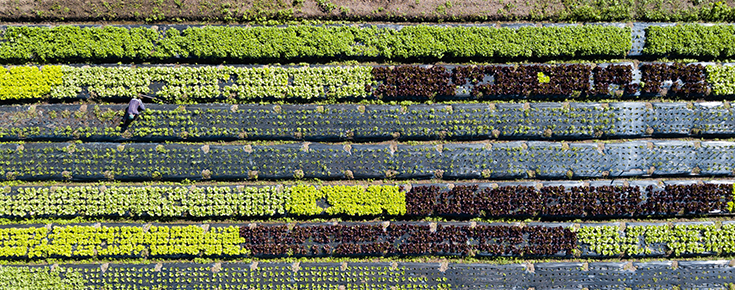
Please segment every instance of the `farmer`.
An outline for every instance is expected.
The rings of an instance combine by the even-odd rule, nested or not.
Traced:
[[[128,107],[126,109],[125,114],[123,117],[123,122],[124,126],[126,126],[136,118],[141,112],[145,110],[145,107],[140,99],[134,97],[129,103]]]

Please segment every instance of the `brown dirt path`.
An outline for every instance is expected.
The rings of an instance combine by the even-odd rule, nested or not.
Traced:
[[[673,21],[715,21],[719,20],[732,21],[734,0],[719,2],[715,0],[674,0],[670,1],[656,0],[251,0],[243,1],[221,0],[0,0],[0,23],[48,23],[69,22],[122,24],[127,23],[231,23],[302,20],[335,20],[409,22],[516,21],[615,21],[638,20]],[[709,12],[712,5],[718,5],[719,13]]]

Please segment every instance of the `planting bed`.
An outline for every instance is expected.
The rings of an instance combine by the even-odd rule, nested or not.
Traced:
[[[618,182],[614,185],[608,181],[590,181],[586,187],[579,183],[561,182],[544,182],[542,186],[530,183],[501,183],[495,188],[489,184],[468,184],[454,185],[451,189],[438,185],[413,185],[406,195],[407,215],[422,216],[434,215],[458,218],[482,216],[491,217],[509,217],[514,218],[539,217],[561,219],[584,218],[639,217],[689,215],[720,214],[735,209],[731,200],[733,196],[731,184],[722,184],[716,183],[700,184],[684,181],[666,181],[665,186],[661,186],[654,181],[630,181],[627,186]]]
[[[126,217],[139,218],[290,217],[300,218],[338,216],[362,217],[387,216],[397,218],[409,218],[431,216],[443,216],[464,219],[476,217],[498,217],[521,218],[534,217],[560,219],[661,216],[666,217],[698,215],[721,215],[735,211],[733,185],[728,182],[716,181],[698,184],[694,181],[633,181],[618,181],[613,184],[607,181],[575,182],[547,182],[543,184],[510,182],[469,184],[444,184],[320,186],[204,186],[200,187],[168,186],[98,186],[6,187],[0,198],[0,216],[14,218],[59,217]]]
[[[82,258],[134,258],[253,257],[266,258],[289,257],[370,257],[392,256],[531,257],[567,258],[580,257],[611,257],[728,256],[735,252],[735,222],[684,222],[671,225],[663,223],[580,224],[539,222],[522,225],[518,224],[471,222],[395,222],[381,222],[305,223],[289,224],[280,223],[220,224],[138,224],[15,225],[0,227],[0,257],[5,259]]]
[[[715,137],[726,138],[735,134],[735,111],[722,103],[624,103],[563,103],[414,105],[405,106],[385,105],[146,105],[147,111],[126,128],[119,128],[125,105],[64,105],[0,106],[0,115],[14,122],[0,124],[0,141],[57,141],[76,140],[109,142],[114,141],[197,141],[230,140],[261,140],[352,141],[364,142],[388,140],[484,140],[493,138],[511,140],[578,140],[598,138],[695,137]]]
[[[612,58],[629,55],[651,57],[669,56],[708,59],[725,59],[732,56],[732,25],[703,25],[699,24],[675,25],[664,23],[634,23],[635,37],[630,28],[621,23],[584,25],[572,24],[537,27],[533,25],[509,25],[498,28],[492,25],[429,26],[425,25],[303,26],[271,27],[213,26],[68,26],[64,25],[53,27],[4,26],[0,40],[0,63],[49,62],[106,62],[122,60],[167,62],[214,62],[231,61],[240,62],[325,61],[337,59],[392,59],[399,60],[480,59],[484,60],[584,58],[599,57]]]
[[[306,25],[281,27],[200,26],[128,27],[124,26],[86,27],[64,25],[53,27],[5,26],[0,43],[0,63],[51,62],[106,62],[122,60],[144,61],[209,62],[235,61],[240,62],[277,62],[299,60],[309,61],[347,59],[398,59],[487,59],[550,59],[562,57],[618,57],[626,55],[631,45],[631,28],[601,25],[500,28],[486,25],[438,26],[415,25],[403,26],[310,26]]]
[[[632,30],[620,22],[607,25],[553,25],[538,27],[531,25],[509,25],[498,28],[493,25],[429,26],[424,25],[304,26],[272,27],[253,27],[231,26],[216,27],[198,26],[64,26],[50,27],[4,26],[1,40],[0,60],[5,63],[76,61],[101,62],[118,60],[216,62],[231,60],[254,62],[277,62],[285,60],[327,60],[343,58],[360,59],[391,59],[402,60],[419,58],[428,60],[447,59],[554,59],[576,57],[620,57],[628,54],[655,57],[662,56],[691,57],[707,59],[732,57],[732,25],[705,25],[697,24],[673,25],[665,23],[633,23],[636,31],[634,44]],[[256,42],[264,45],[251,45]]]
[[[160,217],[188,218],[237,217],[245,217],[339,215],[365,216],[376,215],[402,215],[406,213],[405,193],[399,191],[399,186],[324,186],[318,187],[302,185],[284,187],[280,186],[206,186],[202,187],[166,186],[113,186],[37,187],[10,187],[1,200],[3,216],[20,218],[44,216],[92,216],[145,218]],[[317,204],[328,205],[323,208]]]
[[[205,264],[193,263],[126,264],[122,263],[98,264],[63,264],[53,269],[49,266],[9,266],[1,268],[0,281],[19,280],[40,289],[78,289],[82,284],[102,289],[153,289],[166,286],[176,289],[290,289],[295,286],[299,289],[333,289],[343,287],[347,289],[491,289],[522,288],[548,289],[552,288],[575,289],[586,287],[669,289],[676,286],[688,289],[718,287],[732,280],[735,275],[735,267],[729,266],[727,261],[713,261],[677,261],[627,262],[549,263],[499,265],[476,263],[471,264],[453,263],[444,264],[434,263],[347,262],[339,263],[322,263],[306,262],[284,263],[263,262],[243,263],[234,262]],[[55,282],[56,287],[66,286],[70,288],[42,288],[45,282]]]
[[[94,180],[115,179],[119,180],[248,179],[290,179],[309,178],[332,179],[382,179],[386,178],[425,179],[435,177],[447,179],[471,179],[476,178],[497,179],[534,178],[548,179],[663,176],[732,176],[735,169],[733,158],[735,143],[720,141],[635,141],[637,142],[589,143],[522,142],[494,143],[421,145],[371,145],[355,144],[337,145],[300,143],[279,145],[225,145],[78,143],[16,143],[0,144],[0,174],[7,180]]]

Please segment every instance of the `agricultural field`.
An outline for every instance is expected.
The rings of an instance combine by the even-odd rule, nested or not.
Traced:
[[[0,289],[194,289],[373,290],[440,289],[735,289],[735,96],[735,32],[733,3],[726,1],[447,1],[258,0],[234,3],[223,1],[104,1],[8,0],[0,8],[0,212]],[[123,122],[130,99],[141,98],[146,109],[132,121]]]

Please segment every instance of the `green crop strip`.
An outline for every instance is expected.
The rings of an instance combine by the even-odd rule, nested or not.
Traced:
[[[646,43],[643,52],[645,54],[656,56],[691,57],[698,58],[723,58],[735,56],[735,28],[731,25],[722,25],[706,26],[694,24],[688,24],[686,25],[680,25],[663,27],[655,26],[648,27],[646,31]]]
[[[102,226],[76,225],[74,226],[56,226],[51,228],[35,226],[20,228],[8,228],[0,229],[0,256],[7,258],[44,258],[53,257],[70,258],[93,257],[125,257],[185,255],[194,256],[202,255],[209,256],[236,256],[247,254],[247,250],[239,245],[245,241],[239,236],[239,227],[234,226],[220,227],[213,227],[206,230],[202,227],[194,225],[180,226],[151,226],[146,229],[140,225],[130,226]]]
[[[191,103],[197,100],[211,101],[220,97],[220,101],[235,102],[255,102],[264,99],[278,100],[295,98],[305,101],[316,99],[327,100],[331,102],[348,97],[365,98],[370,92],[365,89],[372,84],[372,67],[366,66],[344,67],[317,67],[285,68],[275,67],[247,68],[227,66],[221,67],[144,67],[140,68],[122,67],[92,67],[44,66],[40,69],[32,66],[19,66],[0,71],[0,99],[58,99],[77,98],[85,87],[92,98],[133,97],[150,93],[150,86],[154,83],[160,82],[165,84],[156,93],[157,99],[170,103]],[[219,83],[230,83],[220,88]]]
[[[666,225],[627,226],[623,232],[616,226],[584,226],[577,232],[581,247],[595,253],[605,256],[617,256],[624,255],[629,256],[652,255],[679,256],[683,255],[702,254],[712,255],[719,254],[730,254],[735,253],[735,224],[723,224],[720,228],[713,224],[680,224],[672,226]]]
[[[45,97],[62,85],[62,68],[59,66],[45,66],[41,68],[30,66],[17,66],[19,67],[0,68],[0,100],[31,99]]]
[[[150,217],[249,217],[284,215],[306,216],[323,214],[359,216],[388,214],[393,215],[406,214],[405,193],[396,186],[323,186],[298,185],[291,187],[231,187],[219,186],[197,187],[177,187],[89,186],[67,187],[5,187],[5,194],[0,195],[0,215],[19,218],[33,218],[43,216],[91,216]],[[319,207],[316,202],[325,199],[326,208]]]
[[[731,95],[735,94],[735,66],[719,66],[709,65],[706,66],[707,74],[707,82],[711,85],[712,89],[712,94],[717,95]]]
[[[96,27],[60,26],[51,28],[45,27],[8,27],[0,41],[0,62],[48,62],[73,61],[98,62],[116,60],[155,61],[182,57],[186,59],[219,62],[226,60],[257,62],[277,60],[357,58],[365,57],[397,60],[416,58],[438,59],[453,58],[511,59],[577,57],[618,57],[626,55],[631,47],[631,28],[586,25],[565,27],[525,27],[519,28],[407,26],[399,30],[389,28],[340,26],[334,27],[317,26],[265,27],[196,27],[183,30],[169,29],[161,31],[150,28]]]
[[[166,46],[156,47],[156,43],[162,33],[150,28],[128,28],[110,26],[82,28],[77,26],[58,26],[53,28],[43,27],[8,27],[0,40],[4,41],[0,54],[0,59],[46,62],[47,61],[67,59],[96,59],[119,58],[133,58],[146,59],[171,56],[173,52],[166,49]]]
[[[84,68],[61,66],[65,80],[48,97],[53,99],[62,98],[75,98],[86,86],[91,95],[98,98],[119,97],[132,97],[150,93],[149,86],[155,82],[165,83],[156,93],[157,99],[170,103],[190,103],[196,100],[209,100],[223,97],[221,101],[238,102],[254,102],[264,99],[290,99],[295,98],[306,101],[314,99],[325,99],[333,101],[348,97],[365,98],[369,93],[366,89],[372,82],[371,66],[343,67],[315,67],[287,68],[275,67],[247,68],[227,66],[219,67],[153,67],[129,68],[88,67]],[[227,83],[220,89],[220,83]]]

